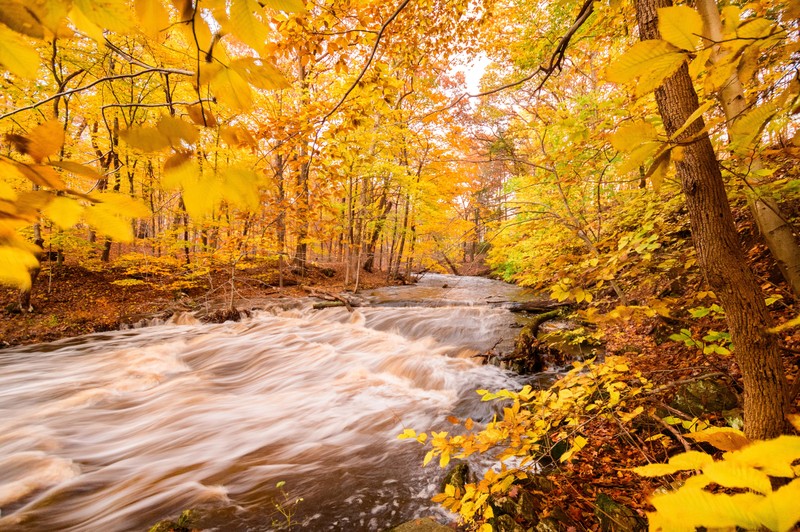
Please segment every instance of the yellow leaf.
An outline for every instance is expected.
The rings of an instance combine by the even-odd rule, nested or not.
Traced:
[[[756,508],[755,513],[759,516],[760,520],[768,529],[783,532],[787,532],[795,529],[796,522],[800,521],[800,487],[800,479],[796,479],[787,485],[783,486],[774,492],[768,495]]]
[[[702,117],[702,114],[715,104],[713,101],[707,101],[702,105],[697,108],[687,119],[684,123],[670,138],[672,140],[679,138],[682,133],[688,128],[696,121]]]
[[[259,7],[255,0],[232,0],[230,11],[230,26],[232,33],[242,41],[258,51],[262,48],[267,38],[268,30],[266,26],[254,16],[254,11],[257,11]]]
[[[83,206],[75,199],[62,196],[55,196],[43,211],[43,214],[61,228],[66,229],[76,225],[80,220],[83,210]]]
[[[305,12],[305,2],[302,0],[264,0],[264,5],[277,10],[293,13],[301,13]]]
[[[658,9],[658,28],[662,38],[666,41],[679,48],[693,52],[700,46],[703,33],[703,22],[701,17],[697,11],[687,6],[673,6]]]
[[[4,26],[0,24],[0,62],[12,73],[20,78],[33,79],[37,76],[41,60],[37,51],[20,36],[15,33]]]
[[[718,449],[725,451],[735,451],[741,449],[751,442],[740,430],[730,428],[713,427],[704,431],[687,434],[686,437],[696,441],[708,443]]]
[[[288,88],[290,86],[278,69],[261,59],[249,57],[235,60],[229,66],[242,76],[250,84],[258,88],[266,90],[276,90]]]
[[[252,106],[252,93],[249,84],[235,71],[227,67],[222,69],[211,79],[210,86],[211,91],[217,98],[219,102],[228,106],[235,111],[244,111],[248,109]]]
[[[28,179],[35,184],[57,190],[62,190],[66,188],[65,184],[58,173],[52,168],[48,166],[34,165],[17,164],[16,167],[19,172]]]
[[[123,34],[134,30],[136,26],[132,21],[127,4],[124,0],[73,0],[75,7],[90,21],[99,28],[104,29]]]
[[[764,127],[769,120],[776,114],[778,110],[772,103],[759,105],[746,114],[736,119],[729,129],[731,140],[730,147],[735,153],[744,154],[749,148],[751,144],[759,138]]]
[[[131,147],[146,152],[155,152],[170,147],[170,139],[156,128],[152,127],[133,127],[120,132],[120,137]]]
[[[761,469],[766,475],[791,478],[795,475],[791,465],[794,461],[800,459],[800,436],[784,436],[765,441],[758,441],[740,450],[726,453],[724,459]]]
[[[93,180],[98,180],[102,179],[102,175],[92,168],[82,164],[77,163],[73,161],[56,161],[54,162],[50,162],[49,165],[65,170],[74,174],[81,175],[89,178]]]
[[[88,18],[86,16],[77,6],[73,6],[69,14],[69,19],[78,31],[92,39],[98,43],[103,43],[104,39],[103,28],[97,25]]]
[[[44,28],[36,13],[24,2],[17,0],[5,0],[0,2],[0,23],[1,23],[18,33],[38,39],[43,39],[45,36]]]
[[[416,438],[416,431],[413,429],[405,429],[402,433],[397,436],[398,439],[403,439]]]
[[[445,467],[449,464],[450,460],[450,456],[449,452],[446,451],[441,454],[439,464],[441,468]]]
[[[37,259],[30,250],[14,246],[0,244],[0,284],[10,285],[24,290],[30,288],[31,284],[29,270],[39,265]]]
[[[218,124],[214,115],[208,107],[199,103],[193,105],[187,106],[187,112],[192,121],[199,126],[210,127],[216,127]]]
[[[167,11],[160,0],[135,0],[135,9],[139,24],[144,33],[151,38],[157,37],[160,31],[166,29],[169,25],[169,15]]]
[[[64,143],[65,137],[62,124],[55,120],[50,120],[34,128],[27,136],[28,141],[26,153],[32,157],[38,163],[50,156],[55,155],[59,152]]]
[[[733,488],[743,488],[764,494],[771,492],[772,490],[770,481],[767,475],[755,469],[740,463],[733,463],[726,461],[721,461],[707,464],[703,469],[703,474],[710,480],[724,487]]]
[[[611,145],[618,151],[625,152],[629,152],[639,146],[644,142],[651,141],[656,141],[658,138],[658,133],[656,129],[652,124],[645,122],[630,122],[624,124],[618,128],[611,138]]]
[[[659,191],[665,177],[669,169],[671,150],[666,150],[661,153],[654,161],[650,168],[646,171],[645,176],[651,183],[655,191]]]
[[[200,177],[199,179],[184,181],[182,185],[183,190],[182,194],[187,213],[194,219],[198,220],[213,212],[214,206],[218,202],[222,195],[221,185],[216,178]]]
[[[651,464],[631,469],[636,473],[642,476],[649,477],[663,476],[686,470],[697,469],[702,469],[704,466],[713,462],[713,458],[707,454],[696,451],[690,451],[672,457],[667,464]]]
[[[194,144],[199,139],[199,134],[196,128],[187,122],[178,118],[165,115],[159,121],[157,125],[157,129],[163,136],[167,138],[172,146],[176,148],[182,148],[182,141],[189,145]]]
[[[663,79],[674,72],[686,58],[685,53],[674,46],[662,40],[645,40],[635,44],[607,69],[607,77],[611,81],[623,84],[641,76],[657,76]]]
[[[694,529],[701,526],[709,528],[732,528],[736,526],[754,530],[759,528],[760,523],[755,511],[756,507],[764,500],[762,496],[750,493],[733,495],[719,494],[714,494],[698,489],[680,489],[675,492],[652,497],[651,503],[656,509],[659,517],[658,521],[664,531]],[[652,520],[650,524],[652,529],[654,524]]]
[[[621,175],[636,170],[652,157],[656,157],[659,151],[663,151],[668,147],[665,143],[650,141],[641,143],[641,145],[634,149],[623,158],[618,170]]]
[[[434,450],[430,450],[425,456],[423,462],[423,466],[425,466],[431,461],[434,456]]]
[[[190,183],[197,180],[200,170],[195,160],[192,159],[190,154],[186,153],[179,153],[170,157],[165,163],[164,170],[161,181],[161,186],[166,190],[170,190],[182,187],[186,183]]]

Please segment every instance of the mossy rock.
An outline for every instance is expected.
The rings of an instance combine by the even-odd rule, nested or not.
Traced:
[[[699,416],[710,413],[717,413],[735,408],[738,404],[738,398],[731,388],[723,382],[709,378],[687,383],[679,387],[673,400],[670,404],[671,407],[692,416]]]
[[[598,519],[601,532],[643,532],[647,530],[647,522],[632,510],[626,506],[615,501],[605,494],[601,493],[596,497],[595,504],[595,514]]]
[[[444,492],[447,485],[451,485],[463,492],[466,485],[467,484],[474,481],[474,476],[466,462],[458,462],[452,464],[446,473],[439,487],[440,492]]]
[[[425,517],[412,520],[401,524],[388,530],[387,532],[453,532],[453,529],[441,524],[429,517]]]

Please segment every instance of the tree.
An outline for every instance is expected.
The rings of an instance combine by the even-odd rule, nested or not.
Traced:
[[[668,135],[672,137],[682,129],[675,139],[683,148],[683,156],[676,164],[692,226],[692,234],[701,267],[709,285],[719,297],[724,307],[737,361],[742,371],[745,389],[744,411],[746,434],[752,439],[768,439],[784,433],[788,399],[786,383],[777,338],[769,332],[772,323],[760,288],[747,262],[738,240],[719,165],[710,138],[704,133],[705,123],[697,115],[699,102],[686,64],[682,61],[676,72],[665,79],[655,91],[656,102]],[[640,37],[645,42],[659,38],[659,9],[672,6],[671,0],[635,0]]]

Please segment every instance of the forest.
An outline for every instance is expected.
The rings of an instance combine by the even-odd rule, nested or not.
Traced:
[[[0,0],[0,355],[13,359],[22,347],[188,314],[213,324],[249,316],[271,299],[317,297],[316,311],[358,314],[363,290],[410,286],[427,275],[451,291],[466,276],[481,275],[517,285],[534,299],[506,306],[526,316],[508,353],[490,344],[465,357],[526,373],[556,372],[547,386],[525,381],[499,388],[478,384],[477,402],[495,409],[480,416],[451,409],[435,423],[394,427],[392,445],[411,450],[421,471],[441,468],[445,478],[430,500],[448,511],[401,525],[395,530],[600,530],[794,530],[800,522],[800,239],[800,3],[794,0],[566,0],[555,2],[516,0]],[[292,519],[303,491],[280,479],[270,487],[280,518],[262,529],[330,529]],[[184,515],[164,507],[158,530],[204,530],[202,504],[186,499]],[[2,494],[11,481],[0,476],[0,516],[18,510],[44,486],[36,485],[17,498]],[[539,331],[551,320],[570,324],[559,348]],[[19,518],[20,530],[44,530],[46,522]],[[341,323],[373,323],[368,311]],[[387,526],[370,522],[345,529],[384,530]],[[491,456],[497,465],[483,468],[476,455]],[[685,407],[686,394],[702,405]]]

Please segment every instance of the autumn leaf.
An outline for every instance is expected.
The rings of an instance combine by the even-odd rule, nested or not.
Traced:
[[[15,33],[4,26],[0,24],[0,63],[13,74],[21,78],[34,79],[38,73],[41,60],[37,51],[20,36]]]
[[[702,41],[703,29],[703,22],[699,13],[690,7],[684,5],[658,8],[658,28],[662,39],[679,48],[693,52],[699,47]]]
[[[636,43],[621,57],[608,68],[606,73],[608,80],[619,83],[628,83],[638,78],[637,95],[643,95],[653,90],[661,84],[664,79],[674,73],[687,59],[685,52],[665,41],[659,40],[649,40]]]
[[[159,32],[169,27],[169,15],[167,11],[160,0],[135,0],[135,10],[141,28],[148,37],[155,38],[158,36]]]

